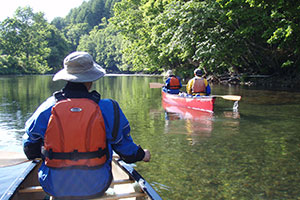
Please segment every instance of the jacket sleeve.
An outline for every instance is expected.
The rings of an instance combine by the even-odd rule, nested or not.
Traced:
[[[113,111],[112,112],[113,107],[111,102],[107,102],[107,100],[101,100],[102,102],[102,106],[100,103],[100,107],[102,111],[102,114],[104,118],[106,126],[107,137],[107,141],[111,144],[112,148],[125,162],[130,163],[132,163],[143,160],[145,154],[143,149],[139,146],[135,144],[130,134],[130,126],[128,121],[124,114],[119,106],[118,105],[119,113],[119,126],[118,133],[116,138],[113,138],[111,133],[112,133],[113,128],[114,116],[112,115]]]
[[[180,77],[177,76],[177,78],[179,81],[179,89],[182,88],[182,85]]]
[[[211,89],[209,84],[207,80],[205,78],[204,81],[205,79],[206,90],[206,94],[207,96],[211,94]]]
[[[25,125],[25,133],[23,137],[23,148],[24,152],[28,159],[40,158],[41,156],[41,147],[43,144],[44,135],[47,128],[48,121],[51,114],[52,103],[52,99],[49,99],[43,103],[34,113],[27,121]]]
[[[41,151],[42,141],[41,139],[34,141],[30,141],[30,139],[29,138],[25,139],[28,141],[25,141],[23,146],[23,150],[27,158],[30,160],[37,158],[41,158]]]
[[[186,87],[186,90],[188,94],[192,94],[192,87],[194,80],[195,79],[191,79],[191,81],[190,79]]]
[[[165,82],[165,87],[168,89],[170,89],[170,78],[168,78]]]

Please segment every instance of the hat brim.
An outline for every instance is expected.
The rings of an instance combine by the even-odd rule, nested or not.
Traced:
[[[102,77],[106,74],[106,72],[101,66],[94,62],[93,67],[90,69],[82,73],[78,74],[69,74],[65,68],[59,71],[54,75],[53,80],[54,81],[60,80],[64,80],[72,82],[92,82],[97,80]]]

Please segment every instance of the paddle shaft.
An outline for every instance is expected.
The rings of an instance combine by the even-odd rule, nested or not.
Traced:
[[[164,85],[165,84],[152,82],[149,84],[150,88],[162,88]]]
[[[218,97],[222,98],[226,100],[239,101],[241,100],[241,96],[235,95],[211,95],[214,97]],[[149,84],[150,88],[162,88],[164,85],[165,84],[154,82],[152,82]]]
[[[28,160],[24,154],[25,153],[15,152],[0,151],[0,167],[6,167],[21,164],[25,162],[31,161],[32,160]]]
[[[235,95],[211,95],[214,97],[218,97],[222,98],[226,100],[239,101],[241,100],[241,96]]]
[[[165,86],[165,84],[153,82],[149,83],[150,88],[163,88],[161,87]],[[182,85],[183,87],[187,85]]]

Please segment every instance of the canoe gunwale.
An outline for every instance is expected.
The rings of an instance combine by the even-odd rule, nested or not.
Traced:
[[[137,182],[144,193],[146,193],[151,200],[162,200],[162,199],[149,183],[134,169],[131,165],[127,164],[122,160],[121,159],[117,160],[114,159],[113,162],[114,162],[128,174],[131,178]]]
[[[1,200],[7,200],[14,199],[14,196],[21,187],[24,182],[25,182],[27,177],[29,177],[32,172],[38,167],[41,162],[41,160],[34,160],[29,163],[29,164],[22,172],[12,183],[9,187],[4,193],[1,197]]]

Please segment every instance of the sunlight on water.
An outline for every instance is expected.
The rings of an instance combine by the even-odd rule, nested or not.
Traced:
[[[19,120],[15,119],[16,117],[14,116],[19,116],[21,115],[20,111],[18,111],[14,113],[10,113],[4,112],[7,107],[11,106],[12,105],[5,103],[7,104],[1,104],[0,107],[1,114],[0,115],[0,150],[11,151],[16,151],[21,152],[22,150],[22,146],[21,135],[23,135],[24,131],[24,129],[20,129],[15,125],[19,123]]]
[[[152,182],[151,185],[151,186],[157,190],[162,190],[171,191],[171,188],[169,186],[161,184],[161,183],[156,182]]]
[[[23,134],[25,130],[21,129],[21,130],[16,129],[12,129],[8,127],[10,126],[3,126],[2,122],[0,120],[0,148],[1,150],[10,151],[16,151],[21,152],[22,150],[22,143],[19,136],[20,133]],[[19,134],[17,134],[18,132]]]

